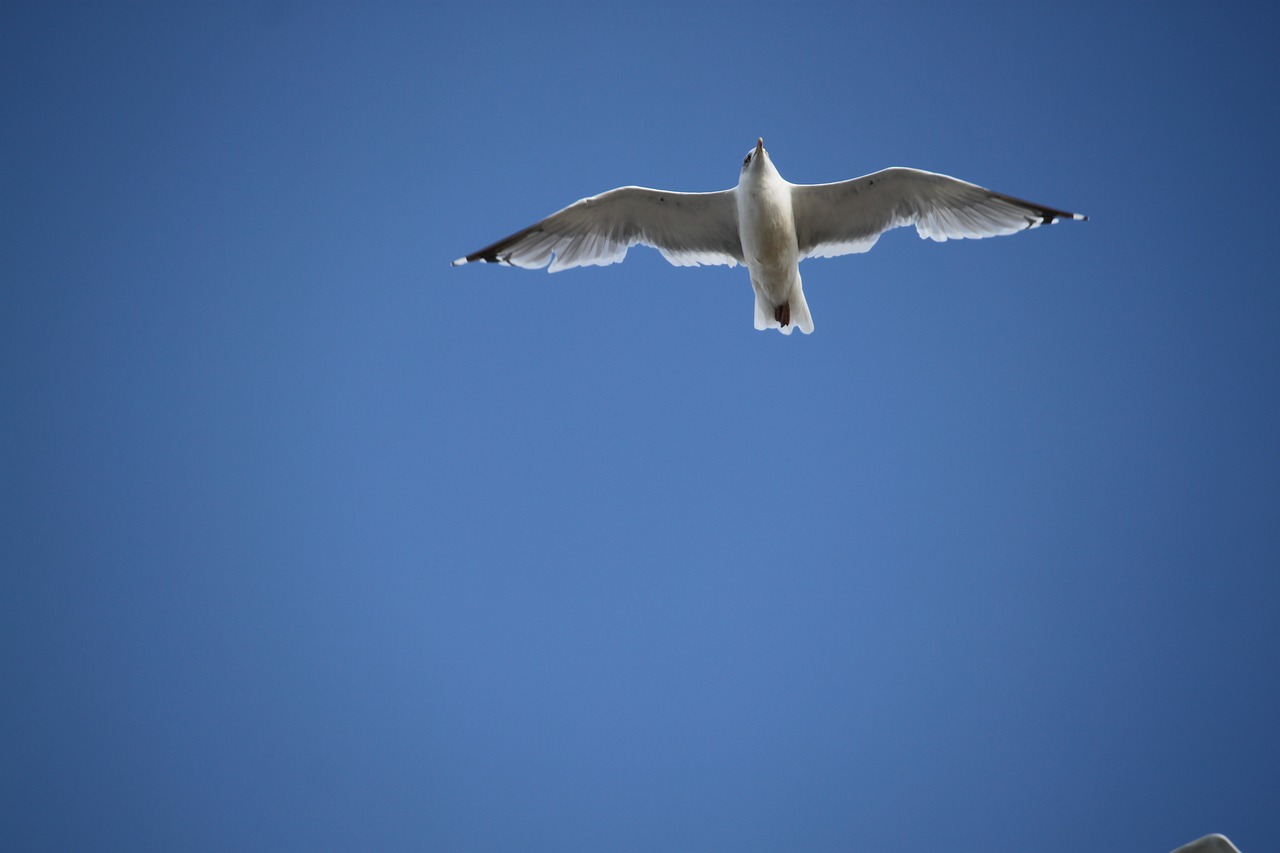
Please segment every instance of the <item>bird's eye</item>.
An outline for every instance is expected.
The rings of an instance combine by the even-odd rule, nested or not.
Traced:
[[[750,162],[752,157],[752,153],[749,153],[744,157],[743,166],[747,166]]]

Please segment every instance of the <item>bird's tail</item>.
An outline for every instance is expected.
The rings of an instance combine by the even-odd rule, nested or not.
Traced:
[[[791,324],[805,334],[811,334],[813,330],[813,323],[804,293],[800,287],[795,287],[790,303]]]
[[[769,307],[758,291],[755,295],[755,328],[759,330],[774,328],[789,336],[796,327],[805,334],[812,334],[813,324],[807,302],[801,288],[795,287],[786,306]]]

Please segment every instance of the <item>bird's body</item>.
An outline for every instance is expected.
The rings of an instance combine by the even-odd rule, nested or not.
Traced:
[[[812,332],[812,322],[804,296],[799,271],[800,258],[790,188],[770,162],[765,157],[759,169],[745,166],[735,195],[743,260],[748,268],[755,297],[755,326],[760,330],[774,325],[788,334],[793,323],[806,333]]]
[[[1081,215],[1030,203],[943,175],[913,169],[893,168],[833,184],[795,185],[781,178],[760,141],[745,157],[737,187],[713,193],[682,193],[627,186],[582,200],[499,242],[454,261],[454,266],[477,260],[554,271],[582,265],[603,265],[621,261],[629,247],[638,243],[655,247],[674,265],[743,264],[748,268],[755,297],[755,328],[812,333],[813,325],[799,274],[799,261],[809,257],[827,257],[869,251],[883,231],[913,223],[921,237],[939,241],[1009,234],[1061,218],[1086,219]]]

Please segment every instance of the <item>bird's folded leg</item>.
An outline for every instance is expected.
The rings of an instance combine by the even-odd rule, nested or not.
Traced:
[[[790,303],[787,301],[775,307],[774,314],[775,318],[780,324],[784,328],[790,325]]]

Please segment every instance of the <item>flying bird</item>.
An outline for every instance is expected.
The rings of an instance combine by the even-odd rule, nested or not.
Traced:
[[[510,236],[452,262],[454,266],[478,261],[554,272],[579,266],[612,264],[623,260],[629,248],[637,243],[655,248],[674,266],[698,266],[703,264],[746,265],[755,295],[754,328],[811,333],[814,327],[798,268],[800,260],[866,252],[890,229],[914,224],[920,237],[937,241],[1005,235],[1062,219],[1086,220],[1086,216],[1021,200],[948,176],[911,168],[893,167],[850,180],[823,184],[791,184],[778,173],[761,139],[743,158],[738,186],[724,191],[687,193],[628,186],[583,199]]]

